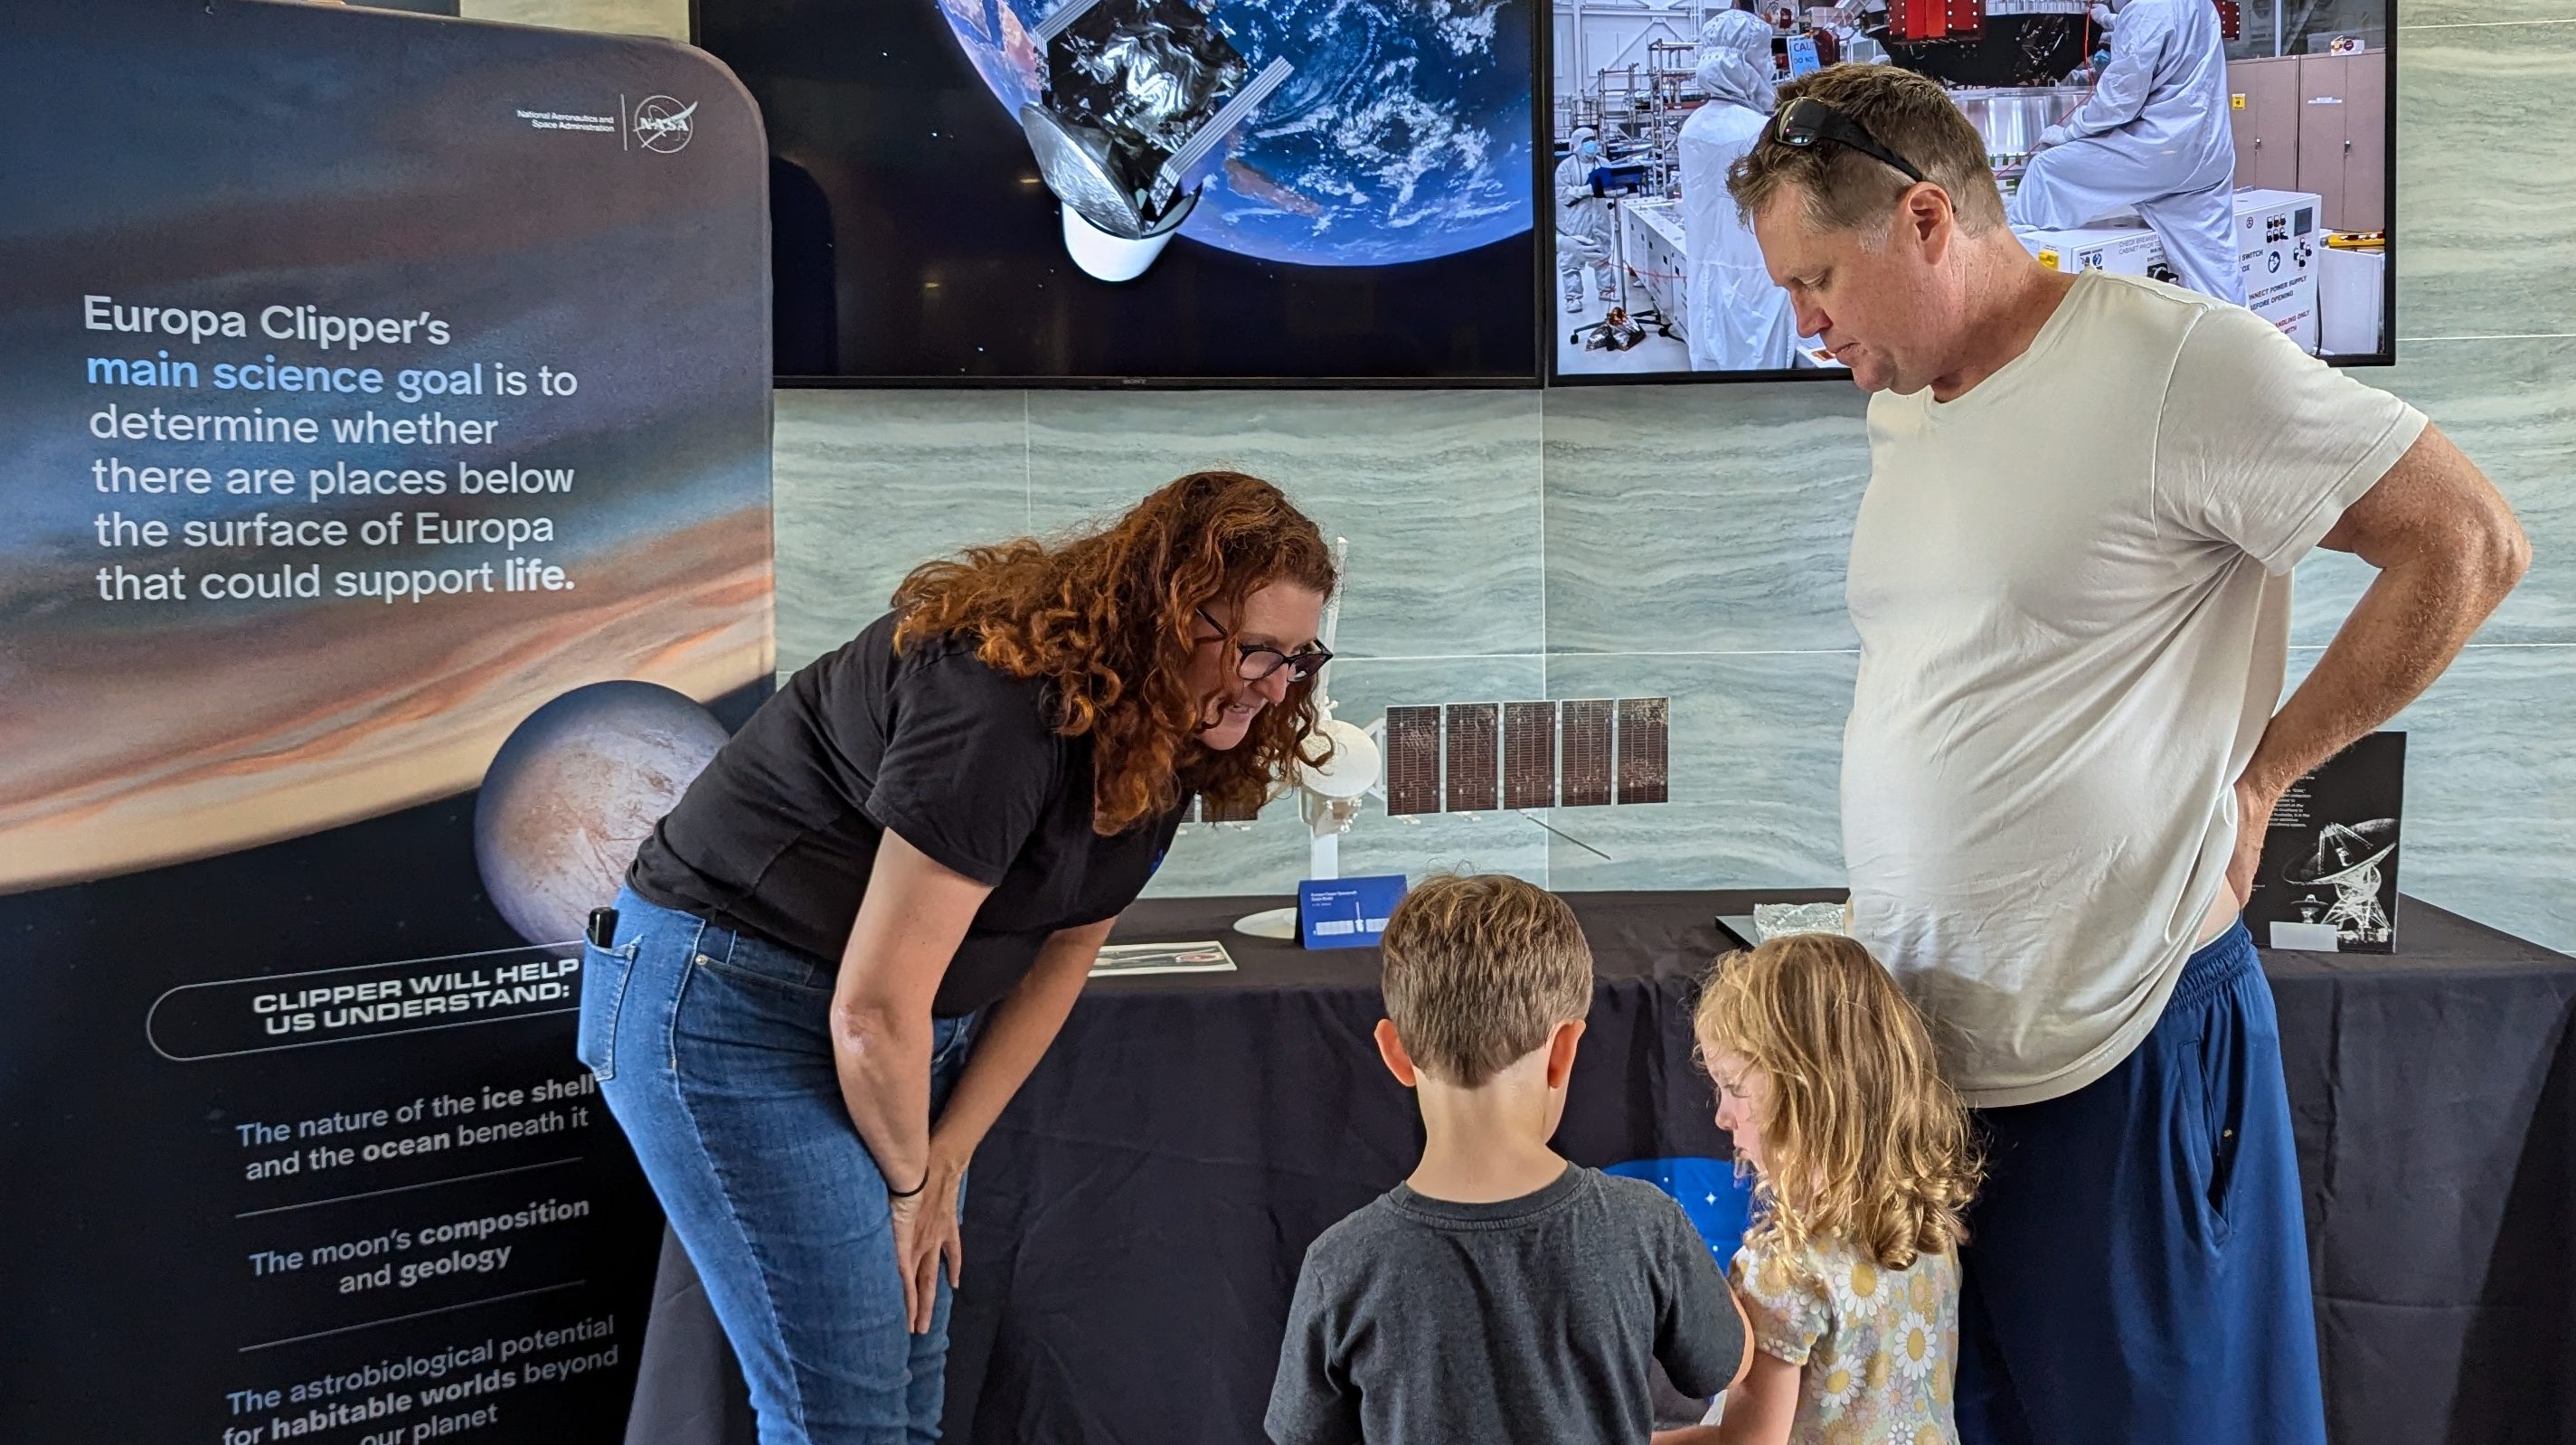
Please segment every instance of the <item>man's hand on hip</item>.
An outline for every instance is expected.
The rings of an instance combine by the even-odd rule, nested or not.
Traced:
[[[2264,789],[2241,776],[2233,786],[2240,816],[2233,856],[2227,871],[2227,883],[2239,911],[2248,904],[2270,819],[2281,793]]]
[[[2248,899],[2273,805],[2290,786],[2346,746],[2389,720],[2436,679],[2528,569],[2529,542],[2500,494],[2439,430],[2429,425],[2390,471],[2343,512],[2319,545],[2359,556],[2380,571],[2298,690],[2271,722],[2235,788],[2241,823],[2227,881],[2241,904]]]

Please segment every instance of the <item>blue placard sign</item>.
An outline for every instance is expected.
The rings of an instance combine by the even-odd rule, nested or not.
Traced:
[[[1406,893],[1406,881],[1402,874],[1351,878],[1301,881],[1299,888],[1300,935],[1304,947],[1311,949],[1365,947],[1377,945],[1394,908]]]

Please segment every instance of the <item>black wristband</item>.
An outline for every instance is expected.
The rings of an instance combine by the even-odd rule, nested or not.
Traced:
[[[926,1171],[923,1180],[911,1189],[899,1191],[888,1188],[889,1199],[906,1199],[920,1195],[926,1188],[928,1181],[928,1176]]]

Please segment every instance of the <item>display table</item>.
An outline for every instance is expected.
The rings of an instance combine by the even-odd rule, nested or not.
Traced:
[[[964,1284],[953,1317],[947,1439],[999,1445],[1256,1445],[1299,1258],[1316,1233],[1399,1180],[1417,1158],[1420,1125],[1368,1039],[1380,1012],[1374,949],[1311,953],[1232,934],[1227,925],[1260,901],[1157,899],[1132,908],[1117,935],[1124,942],[1224,938],[1239,972],[1097,981],[978,1155],[967,1193]],[[2332,1439],[2338,1444],[2576,1440],[2576,961],[2408,899],[2396,957],[2269,954],[2305,1183]],[[1688,1008],[1708,962],[1724,945],[1714,919],[1765,901],[1829,895],[1774,892],[1570,894],[1595,954],[1599,985],[1558,1146],[1583,1164],[1723,1152],[1705,1078],[1692,1063]],[[681,1271],[653,1323],[630,1443],[749,1443],[739,1412],[711,1399],[719,1341]]]

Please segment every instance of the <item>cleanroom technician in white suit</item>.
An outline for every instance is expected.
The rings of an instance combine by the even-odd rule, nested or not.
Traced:
[[[1577,313],[1583,309],[1586,270],[1598,271],[1600,297],[1613,300],[1618,294],[1612,263],[1611,201],[1595,193],[1591,181],[1592,173],[1607,162],[1595,128],[1580,125],[1571,133],[1571,154],[1557,166],[1554,178],[1557,206],[1557,260],[1566,312]]]
[[[1726,188],[1729,167],[1756,144],[1775,106],[1771,26],[1747,11],[1729,9],[1709,18],[1703,28],[1696,84],[1707,100],[1684,123],[1679,134],[1679,185],[1688,274],[1685,326],[1692,370],[1774,370],[1792,367],[1798,340],[1791,301],[1766,271],[1759,246]]]
[[[2116,0],[2110,12],[2110,59],[2092,96],[2070,119],[2043,132],[2008,212],[2013,226],[2057,230],[2079,228],[2131,206],[2156,234],[2182,285],[2240,306],[2245,302],[2232,199],[2235,166],[2220,16],[2209,0]]]

